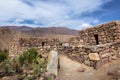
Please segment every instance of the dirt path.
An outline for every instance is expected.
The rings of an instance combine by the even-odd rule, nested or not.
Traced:
[[[64,56],[61,56],[59,57],[60,61],[60,69],[58,79],[61,80],[113,80],[111,77],[107,76],[107,72],[113,69],[115,69],[119,66],[120,68],[120,60],[115,61],[112,63],[110,63],[97,70],[94,70],[93,68],[86,66],[83,64],[81,64],[77,62],[73,61],[70,59]],[[83,72],[78,72],[78,68],[79,70],[81,68],[85,68],[85,71]]]

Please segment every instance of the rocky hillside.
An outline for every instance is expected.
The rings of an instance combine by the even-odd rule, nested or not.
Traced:
[[[69,28],[57,27],[42,28],[38,27],[40,28],[35,28],[24,26],[1,26],[0,29],[0,49],[8,49],[9,46],[8,46],[10,42],[14,40],[15,39],[19,39],[17,38],[27,36],[34,37],[38,37],[51,38],[49,39],[53,38],[57,38],[61,41],[65,41],[64,42],[68,40],[72,37],[77,36],[79,32],[77,30],[67,29]]]
[[[23,37],[27,35],[25,35],[20,32],[15,30],[11,30],[7,28],[0,28],[0,49],[8,49],[9,46],[8,46],[10,43],[11,42],[15,39],[18,39],[21,35]]]

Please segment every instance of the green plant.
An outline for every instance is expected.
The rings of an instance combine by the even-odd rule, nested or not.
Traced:
[[[26,76],[27,75],[18,74],[17,76],[17,80],[23,80]]]
[[[0,50],[0,62],[2,62],[6,60],[7,60],[9,55],[7,50],[6,49],[4,50]]]
[[[21,73],[22,72],[20,63],[19,62],[18,58],[13,58],[13,61],[12,59],[10,63],[13,69],[16,73]]]
[[[26,63],[34,63],[32,62],[36,61],[37,55],[38,57],[38,52],[33,48],[31,49],[26,50],[28,51],[23,52],[23,54],[19,56],[19,61],[21,64]]]
[[[52,80],[49,76],[48,80]]]
[[[14,71],[11,67],[7,67],[6,65],[5,70],[6,75],[11,75],[15,72]]]

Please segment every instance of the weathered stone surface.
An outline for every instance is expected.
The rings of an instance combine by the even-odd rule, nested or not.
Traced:
[[[116,21],[108,23],[107,23],[93,27],[94,28],[90,28],[83,30],[82,29],[79,33],[80,35],[79,36],[79,40],[83,40],[83,43],[85,43],[85,45],[89,45],[90,47],[90,45],[93,46],[91,45],[103,44],[116,42],[120,42],[119,35],[120,37],[119,33],[120,35],[120,30],[119,25],[120,27],[119,23],[120,25],[120,21],[116,22]]]
[[[87,69],[80,67],[76,70],[79,72],[83,72]]]
[[[114,60],[117,60],[117,57],[115,56],[110,57]]]
[[[92,60],[99,61],[100,59],[99,54],[97,53],[90,53],[89,55],[89,59]]]
[[[102,59],[103,58],[110,56],[110,53],[106,53],[102,55]]]
[[[90,61],[89,60],[85,60],[84,63],[85,65],[90,66]]]
[[[47,72],[49,72],[51,74],[53,74],[57,76],[58,72],[58,52],[54,50],[50,51],[50,53],[48,57]]]

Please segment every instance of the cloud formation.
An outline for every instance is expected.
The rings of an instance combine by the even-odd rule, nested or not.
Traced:
[[[100,21],[93,17],[84,17],[81,15],[85,14],[89,14],[94,12],[97,11],[103,10],[102,7],[103,5],[112,0],[88,0],[90,1],[82,0],[0,0],[0,25],[26,25],[35,27],[36,26],[41,26],[45,27],[54,26],[63,26],[76,29],[83,29],[85,25],[85,27],[93,26],[92,25],[92,23],[96,23]]]

